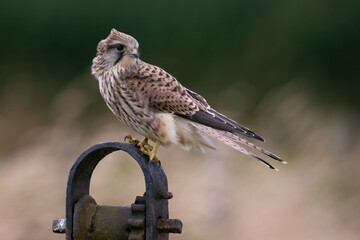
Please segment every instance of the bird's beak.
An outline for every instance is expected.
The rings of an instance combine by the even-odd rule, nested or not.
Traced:
[[[139,54],[137,50],[135,48],[131,50],[129,54],[130,56],[135,58],[139,58]]]

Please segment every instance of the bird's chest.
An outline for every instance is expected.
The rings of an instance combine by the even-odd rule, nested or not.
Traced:
[[[104,79],[104,81],[99,81],[99,85],[101,94],[105,101],[107,105],[117,118],[122,122],[137,131],[142,133],[142,132],[146,131],[146,125],[151,122],[154,117],[148,109],[144,100],[124,84],[120,82],[112,81],[112,79]]]

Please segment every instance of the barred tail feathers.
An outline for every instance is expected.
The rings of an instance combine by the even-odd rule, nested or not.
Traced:
[[[216,129],[202,125],[198,124],[194,124],[197,128],[211,137],[233,148],[238,151],[259,161],[270,168],[271,169],[278,170],[269,163],[243,147],[239,144],[243,144],[253,148],[266,155],[272,158],[281,162],[286,163],[286,162],[280,159],[280,158],[264,149],[261,148],[236,135],[226,131]]]
[[[221,131],[225,136],[229,137],[235,141],[248,146],[270,157],[284,164],[287,164],[287,162],[274,154],[252,143],[245,139],[234,134],[230,132],[225,131]]]

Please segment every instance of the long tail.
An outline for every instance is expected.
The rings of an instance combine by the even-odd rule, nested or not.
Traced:
[[[259,161],[269,167],[269,168],[278,170],[266,161],[259,157],[255,154],[244,148],[239,144],[242,144],[248,146],[274,159],[282,163],[286,164],[287,162],[283,160],[274,154],[250,142],[245,139],[238,136],[230,132],[219,130],[213,128],[198,124],[194,124],[198,129],[215,139],[241,152]]]

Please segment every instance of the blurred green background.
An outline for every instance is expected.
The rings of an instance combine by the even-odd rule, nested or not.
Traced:
[[[63,239],[49,231],[52,218],[64,217],[64,197],[67,173],[79,152],[100,141],[122,141],[124,135],[132,132],[117,122],[105,105],[98,92],[97,82],[90,74],[91,59],[95,56],[97,43],[108,35],[112,28],[132,35],[139,41],[142,60],[160,66],[176,77],[182,84],[206,97],[212,106],[254,130],[269,140],[263,145],[290,162],[276,175],[236,152],[220,145],[217,152],[209,151],[204,155],[192,152],[186,153],[176,147],[160,150],[160,157],[166,160],[163,165],[168,174],[170,190],[176,195],[169,210],[184,221],[184,234],[173,239],[259,239],[265,237],[271,239],[354,239],[360,234],[359,194],[360,180],[358,175],[360,152],[359,110],[360,40],[360,1],[261,0],[231,1],[208,0],[188,1],[44,1],[40,0],[26,1],[0,1],[0,207],[0,234],[7,239]],[[114,194],[115,182],[137,175],[136,166],[109,160],[96,177],[93,192],[107,204],[119,199],[128,205],[139,191],[129,196],[120,190]],[[185,160],[173,156],[172,151],[187,156]],[[5,230],[21,227],[21,231],[9,233]],[[195,209],[188,210],[187,205],[195,202]],[[217,192],[227,196],[228,200],[218,197]],[[138,180],[137,186],[142,186],[141,174]],[[214,183],[212,174],[220,179]],[[219,217],[223,223],[218,225]]]

